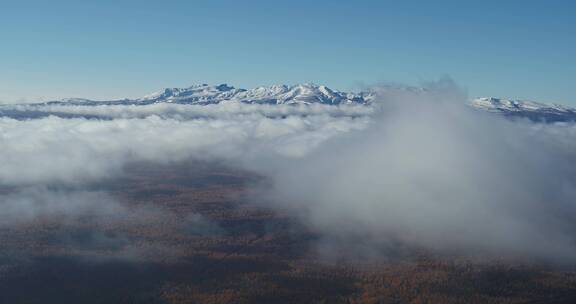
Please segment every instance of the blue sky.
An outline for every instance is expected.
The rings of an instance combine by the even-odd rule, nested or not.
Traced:
[[[98,99],[141,96],[164,87],[181,87],[196,83],[227,83],[240,87],[285,83],[314,82],[342,90],[353,90],[364,84],[383,82],[416,84],[448,75],[468,90],[471,96],[497,96],[523,98],[576,105],[576,2],[572,1],[302,1],[105,1],[55,1],[0,0],[0,100],[8,102],[69,97],[85,97]]]

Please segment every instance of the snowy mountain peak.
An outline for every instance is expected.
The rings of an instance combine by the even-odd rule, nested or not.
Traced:
[[[526,117],[534,120],[551,121],[576,121],[576,109],[561,105],[541,103],[532,101],[487,97],[480,98],[477,98],[471,101],[471,106],[478,109],[501,114],[512,117]]]
[[[168,103],[201,105],[216,104],[224,102],[239,102],[249,104],[320,104],[333,105],[352,104],[365,105],[370,104],[375,100],[375,96],[391,91],[401,91],[420,92],[426,89],[415,87],[390,86],[380,87],[374,91],[368,91],[357,93],[349,93],[333,90],[326,86],[309,83],[290,85],[278,85],[262,86],[250,89],[239,89],[224,83],[217,85],[199,84],[190,86],[186,88],[167,88],[163,90],[140,98],[105,101],[95,101],[78,98],[65,99],[60,101],[49,102],[41,104],[90,105],[143,105],[159,103]],[[565,106],[541,103],[532,101],[489,97],[483,97],[470,100],[470,106],[476,109],[499,114],[510,117],[525,117],[538,121],[576,121],[576,109]]]
[[[138,99],[134,100],[135,103],[154,103],[165,102],[187,104],[214,104],[226,101],[236,101],[245,103],[264,104],[309,104],[313,103],[334,104],[357,104],[368,103],[362,96],[362,94],[342,93],[331,89],[325,86],[306,83],[307,84],[262,86],[247,90],[235,88],[226,84],[211,86],[206,84],[196,85],[181,89],[177,88],[168,88],[163,91],[151,94]]]
[[[495,111],[531,111],[536,110],[541,111],[546,110],[546,111],[569,112],[573,112],[574,109],[565,106],[553,104],[542,103],[526,100],[505,99],[501,98],[487,97],[473,99],[472,103],[475,107]]]

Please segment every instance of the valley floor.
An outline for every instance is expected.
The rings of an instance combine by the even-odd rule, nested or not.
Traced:
[[[422,253],[392,258],[355,259],[339,257],[325,258],[318,251],[319,238],[289,214],[267,208],[265,202],[256,202],[246,197],[246,189],[263,182],[261,177],[215,164],[195,164],[172,166],[131,165],[123,177],[91,186],[91,191],[107,191],[127,210],[109,215],[86,216],[72,219],[53,216],[9,226],[0,226],[0,303],[576,303],[576,272],[573,267],[556,268],[539,264],[468,260],[464,258],[436,257]],[[15,189],[3,188],[1,192],[8,193]]]

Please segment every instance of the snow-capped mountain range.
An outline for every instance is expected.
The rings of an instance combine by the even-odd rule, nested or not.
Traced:
[[[564,121],[576,121],[576,108],[574,108],[562,105],[542,103],[525,100],[521,100],[505,99],[489,97],[475,98],[470,103],[471,106],[477,109],[500,114],[510,117],[525,117],[537,121],[555,122]]]
[[[240,89],[226,84],[214,85],[201,84],[191,86],[187,88],[167,88],[163,90],[140,98],[103,101],[75,98],[66,99],[41,103],[43,105],[82,105],[86,106],[105,105],[144,105],[158,103],[167,103],[204,105],[228,102],[239,102],[251,104],[312,104],[317,103],[329,105],[358,104],[356,105],[372,104],[376,93],[369,91],[354,93],[347,93],[334,90],[322,85],[307,84],[262,86],[251,89]],[[563,121],[576,121],[576,109],[565,106],[522,100],[504,99],[489,97],[472,99],[469,103],[473,108],[512,117],[526,117],[533,120],[550,122]],[[406,87],[405,90],[423,90],[419,88]]]
[[[46,104],[70,104],[81,105],[124,104],[145,105],[147,104],[158,103],[194,104],[201,105],[214,104],[233,101],[254,104],[307,104],[318,103],[334,105],[341,104],[365,104],[370,102],[374,94],[368,93],[345,93],[333,90],[323,85],[303,84],[289,86],[287,85],[278,85],[257,87],[249,90],[236,88],[225,84],[213,86],[205,84],[191,86],[187,88],[167,88],[161,91],[135,99],[126,99],[106,101],[96,101],[76,98],[50,102]]]

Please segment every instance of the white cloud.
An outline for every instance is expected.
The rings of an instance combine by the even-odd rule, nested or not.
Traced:
[[[326,114],[313,107],[307,115],[283,115],[292,111],[300,113],[303,109],[294,107],[270,111],[265,106],[241,106],[237,112],[229,110],[227,105],[222,109],[215,107],[210,112],[211,117],[199,117],[195,110],[189,113],[187,108],[158,107],[158,115],[149,114],[154,109],[125,106],[111,107],[109,115],[115,111],[133,114],[118,114],[122,116],[135,116],[140,118],[99,119],[48,117],[36,119],[17,120],[12,118],[0,118],[0,184],[27,184],[88,181],[115,175],[129,161],[173,162],[185,160],[189,158],[204,159],[222,158],[234,160],[251,161],[261,155],[273,154],[298,156],[303,154],[324,140],[339,133],[365,127],[370,120],[365,116],[358,117],[347,115],[347,110],[336,110],[337,116]],[[98,108],[70,107],[68,111],[85,114],[108,113],[106,109]],[[349,108],[356,116],[356,108]],[[186,114],[195,118],[183,118]],[[273,114],[281,117],[268,117]]]
[[[201,160],[224,159],[243,167],[269,175],[276,186],[270,194],[281,207],[293,207],[313,229],[332,239],[356,239],[375,248],[393,241],[440,251],[457,251],[567,259],[575,255],[574,236],[575,161],[576,126],[569,124],[546,125],[520,121],[513,122],[489,114],[476,112],[464,106],[465,96],[449,83],[439,82],[421,91],[383,90],[376,106],[283,106],[228,104],[205,106],[192,106],[163,104],[144,106],[18,106],[12,109],[24,116],[30,111],[55,115],[33,119],[0,118],[0,185],[82,184],[117,175],[126,163],[133,161],[165,163],[194,159]]]
[[[512,122],[488,114],[475,112],[463,106],[463,95],[449,87],[434,88],[424,92],[389,92],[381,96],[382,113],[370,128],[334,138],[301,159],[275,169],[276,190],[271,195],[282,206],[290,205],[299,214],[303,215],[309,225],[329,238],[348,240],[346,246],[351,246],[351,239],[374,247],[401,244],[452,253],[503,255],[545,258],[572,259],[576,252],[574,216],[576,204],[574,137],[576,129],[574,125],[536,125],[526,122]]]

